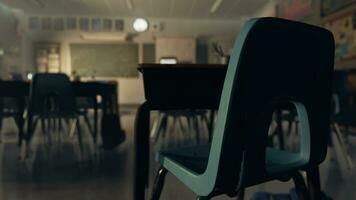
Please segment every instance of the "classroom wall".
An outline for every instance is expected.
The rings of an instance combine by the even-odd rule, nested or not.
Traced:
[[[163,24],[163,31],[154,30],[139,34],[135,33],[131,26],[133,18],[124,18],[125,22],[125,29],[129,35],[133,38],[130,42],[139,44],[139,63],[142,62],[142,45],[146,43],[155,43],[158,38],[178,38],[186,40],[188,38],[189,48],[183,47],[183,50],[178,52],[184,52],[184,49],[191,51],[188,56],[182,59],[188,58],[195,62],[195,38],[196,38],[202,35],[214,35],[218,34],[222,35],[225,33],[230,34],[238,32],[240,26],[240,22],[232,21],[188,20],[166,19],[147,19],[152,23],[158,23]],[[24,68],[25,71],[36,71],[34,64],[33,43],[39,41],[49,41],[61,43],[61,68],[64,73],[71,74],[71,66],[70,43],[106,43],[111,41],[86,41],[81,38],[81,31],[64,31],[60,32],[48,31],[33,31],[26,29],[26,35],[23,46],[26,66]],[[136,104],[144,102],[142,79],[141,75],[136,78],[101,77],[95,78],[98,80],[116,80],[119,84],[119,102],[122,104]],[[164,53],[167,49],[167,45],[159,45],[156,47],[157,55],[164,55]],[[170,46],[168,49],[172,49]]]
[[[0,56],[0,72],[1,70],[0,76],[3,80],[9,77],[10,73],[15,72],[21,71],[21,36],[18,29],[19,22],[13,10],[4,5],[0,3],[0,48],[5,54]]]
[[[157,37],[155,42],[156,46],[156,63],[159,63],[160,58],[167,57],[174,57],[179,61],[177,62],[190,63],[196,63],[196,38],[192,37]]]
[[[150,24],[159,24],[163,30],[151,30],[147,32],[138,34],[134,32],[132,26],[133,18],[116,17],[125,20],[125,29],[132,39],[131,42],[139,43],[139,62],[142,62],[142,45],[146,43],[155,44],[156,38],[179,37],[194,38],[196,39],[203,38],[205,42],[219,38],[218,40],[225,44],[232,46],[234,40],[245,20],[250,17],[246,17],[241,20],[206,20],[172,19],[148,18]],[[61,43],[61,55],[62,71],[70,74],[71,70],[70,43],[103,43],[103,41],[83,41],[80,36],[81,31],[65,31],[61,32],[45,31],[34,31],[28,30],[28,19],[31,15],[22,13],[9,21],[6,17],[0,16],[0,23],[3,21],[9,24],[5,26],[15,27],[15,21],[17,20],[20,37],[19,39],[14,39],[14,31],[7,35],[12,38],[1,37],[8,41],[20,41],[19,44],[21,51],[20,55],[16,56],[19,61],[19,66],[12,71],[20,72],[24,75],[28,72],[32,72],[36,71],[34,63],[33,43],[37,41],[52,41]],[[144,101],[142,80],[141,76],[134,78],[100,77],[96,79],[105,80],[117,80],[119,83],[119,102],[123,104],[136,104]],[[273,10],[274,6],[268,5],[260,10],[256,11],[257,15],[251,13],[251,16],[270,15]],[[1,28],[0,32],[4,30],[14,30]],[[60,16],[50,16],[53,17],[62,17]],[[5,72],[6,76],[10,73]],[[36,14],[36,16],[42,16]]]
[[[312,24],[316,25],[321,26],[323,27],[327,21],[334,19],[349,13],[354,12],[356,11],[356,3],[351,4],[329,15],[325,16],[321,16],[321,10],[322,0],[314,0],[313,3],[313,14],[304,18],[305,19],[301,19],[301,21]],[[343,61],[335,63],[335,69],[355,69],[356,67],[356,59],[352,59],[352,60]]]
[[[58,34],[46,33],[36,33],[32,32],[27,35],[27,44],[26,48],[28,52],[33,52],[34,47],[33,46],[34,42],[41,41],[53,41],[61,43],[61,71],[70,75],[72,70],[71,65],[70,43],[109,43],[108,42],[99,41],[83,41],[78,33],[62,33]],[[135,78],[109,77],[96,77],[96,80],[104,80],[117,81],[119,85],[119,103],[126,104],[134,104],[142,102],[144,100],[143,93],[143,88],[140,77]],[[26,58],[27,62],[31,67],[27,69],[32,72],[36,71],[34,64],[35,62],[33,53],[29,53]],[[87,77],[83,77],[84,81],[85,80],[91,79]],[[111,45],[113,42],[109,42]]]

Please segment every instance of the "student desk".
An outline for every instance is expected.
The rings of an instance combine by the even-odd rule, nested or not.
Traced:
[[[94,103],[93,107],[94,109],[94,138],[97,138],[97,128],[98,109],[99,107],[96,98],[97,96],[101,96],[102,100],[101,108],[102,108],[104,114],[118,114],[119,110],[118,111],[117,90],[118,87],[116,82],[101,82],[97,81],[85,82],[74,81],[72,84],[74,92],[77,97],[81,97],[92,98]],[[18,112],[20,112],[22,117],[26,107],[26,100],[29,95],[30,91],[30,83],[22,81],[0,81],[0,97],[5,98],[9,97],[15,99],[16,103],[18,106]],[[24,136],[23,130],[24,122],[24,118],[20,117],[17,121],[17,125],[19,129],[19,145],[20,145]]]
[[[214,110],[218,109],[221,94],[226,71],[226,65],[210,65],[188,64],[162,65],[163,64],[141,64],[138,69],[143,75],[145,97],[146,101],[140,106],[137,112],[135,124],[135,134],[134,139],[135,157],[134,200],[145,200],[146,189],[148,188],[149,164],[149,154],[150,150],[149,145],[150,141],[149,136],[150,130],[150,111],[155,110],[173,110],[196,109],[203,109]]]

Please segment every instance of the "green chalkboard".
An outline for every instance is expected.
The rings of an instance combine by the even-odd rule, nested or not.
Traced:
[[[116,77],[138,77],[137,65],[138,67],[138,45],[129,43],[124,43],[120,44],[70,44],[71,61],[72,71],[81,76],[93,76]]]

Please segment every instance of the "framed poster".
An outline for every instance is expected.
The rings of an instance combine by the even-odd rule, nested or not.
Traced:
[[[79,22],[80,30],[85,31],[89,31],[89,19],[87,18],[80,18]]]
[[[329,21],[325,24],[325,27],[333,33],[335,41],[335,61],[341,61],[345,60],[356,59],[356,13],[350,13],[348,14],[343,16]]]
[[[67,30],[76,30],[77,28],[77,21],[75,17],[70,17],[72,18],[67,18],[67,24],[66,22],[67,28]]]
[[[59,31],[63,31],[64,29],[64,19],[62,18],[56,18],[54,19],[54,23],[53,27],[54,25],[54,30]]]
[[[115,31],[120,32],[124,30],[124,21],[121,19],[116,19],[115,22]]]
[[[91,21],[92,32],[93,31],[102,31],[103,29],[103,23],[101,19],[99,18],[93,18]]]
[[[106,31],[112,31],[113,23],[112,19],[105,18],[103,21],[104,21],[103,24],[103,30]]]
[[[277,16],[282,18],[294,20],[299,20],[304,18],[312,14],[313,12],[312,6],[313,1],[311,0],[282,0],[277,6]]]
[[[351,4],[356,2],[356,0],[321,0],[321,12],[322,16],[325,16],[333,13]]]
[[[30,17],[29,20],[29,28],[32,30],[39,30],[40,28],[40,21],[39,17]]]
[[[45,17],[43,18],[42,19],[42,30],[50,30],[51,28],[52,23],[51,22],[51,18],[49,17]]]

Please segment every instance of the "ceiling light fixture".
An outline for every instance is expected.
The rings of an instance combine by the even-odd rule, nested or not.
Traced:
[[[133,5],[132,0],[126,0],[126,2],[128,9],[132,11],[133,9]]]
[[[210,13],[215,13],[220,6],[222,4],[223,0],[216,0],[210,9]]]
[[[148,26],[148,21],[146,19],[142,18],[136,18],[133,23],[133,27],[135,31],[140,32],[145,32],[147,30],[149,25]]]

